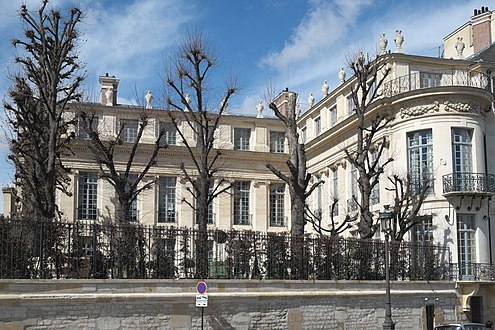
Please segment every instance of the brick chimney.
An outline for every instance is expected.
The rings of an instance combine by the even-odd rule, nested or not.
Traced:
[[[99,77],[100,89],[100,101],[102,105],[113,106],[117,105],[117,95],[119,80],[114,77],[116,76],[110,76],[107,72],[106,75]]]
[[[471,18],[472,27],[473,31],[473,41],[474,53],[476,53],[490,45],[491,45],[492,41],[491,28],[491,20],[492,12],[488,10],[488,7],[481,7],[481,9],[475,9],[474,14]]]

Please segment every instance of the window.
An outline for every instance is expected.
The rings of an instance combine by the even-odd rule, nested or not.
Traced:
[[[473,279],[474,273],[475,251],[476,247],[475,240],[475,236],[474,215],[470,214],[465,214],[457,213],[457,235],[458,257],[459,268],[461,279]]]
[[[319,116],[314,119],[314,133],[315,137],[319,135],[321,131],[321,117]]]
[[[411,177],[412,191],[414,193],[418,192],[426,180],[430,185],[429,192],[431,193],[434,191],[432,181],[433,183],[433,151],[432,130],[424,130],[411,133],[409,133],[407,137],[408,149],[408,170]]]
[[[472,172],[472,161],[471,142],[472,136],[471,138],[472,131],[468,129],[458,128],[452,128],[452,143],[453,161],[454,167],[453,169],[455,173],[468,173]]]
[[[286,226],[285,213],[285,184],[270,184],[270,226],[278,227],[282,227]]]
[[[285,132],[281,132],[271,131],[270,134],[270,152],[275,153],[284,153],[285,136]]]
[[[176,221],[176,177],[159,177],[159,190],[158,213],[158,223],[172,223]]]
[[[247,128],[234,128],[234,149],[237,150],[248,150],[250,149],[250,145],[251,129]]]
[[[250,181],[240,181],[234,183],[234,203],[233,207],[234,213],[234,225],[250,225],[250,211],[249,207],[250,201]]]
[[[370,201],[373,206],[380,203],[380,182],[378,181],[375,186],[374,185],[371,192]],[[375,151],[370,153],[371,163],[374,164],[377,162],[377,152]]]
[[[172,122],[160,122],[159,127],[160,131],[163,131],[163,134],[160,140],[160,144],[165,145],[176,145],[176,140],[177,130],[175,126]]]
[[[442,74],[438,73],[420,72],[420,87],[423,88],[427,88],[432,87],[441,86],[441,84]]]
[[[356,201],[358,197],[358,188],[357,175],[358,177],[357,169],[354,164],[351,164],[351,173],[350,171],[351,178],[350,176],[351,184],[351,196],[348,200],[348,212],[351,211],[355,211],[358,209],[358,205]]]
[[[307,131],[306,127],[303,127],[301,130],[301,142],[302,144],[306,143],[307,135]]]
[[[84,125],[82,121],[84,119],[80,118],[78,120],[78,138],[86,140],[90,139],[90,138],[89,134],[85,128],[84,130]],[[95,116],[90,117],[85,120],[87,120],[89,125],[91,125],[91,130],[95,132],[99,131],[98,130],[98,118],[99,117]]]
[[[77,216],[78,220],[96,220],[98,211],[97,208],[97,199],[98,177],[98,173],[81,172],[83,173],[79,173],[78,180],[78,201]]]
[[[131,203],[131,210],[130,208],[131,216],[131,221],[137,221],[138,219],[138,218],[137,197],[136,195],[136,197]],[[134,174],[130,174],[128,178],[128,184],[130,185],[134,183],[137,180],[138,176]]]
[[[330,114],[331,126],[334,126],[336,124],[337,120],[337,108],[335,104],[330,110]]]
[[[121,136],[121,140],[125,142],[133,143],[136,142],[137,138],[138,130],[138,120],[128,119],[121,119],[120,122],[122,131]]]
[[[433,244],[433,232],[432,217],[427,217],[418,223],[414,226],[413,238],[412,238],[415,243]]]
[[[332,177],[333,175],[332,182],[333,180],[332,194],[333,200],[331,201],[330,208],[331,208],[335,199],[338,199],[339,193],[339,186],[338,173],[338,169],[334,169],[333,171],[332,169]],[[338,201],[335,205],[333,213],[334,216],[337,216],[339,212],[338,211]],[[331,209],[330,209],[329,213],[330,211],[331,213]]]
[[[352,94],[347,97],[347,105],[348,115],[352,115],[354,113],[356,105],[355,104],[354,99]]]

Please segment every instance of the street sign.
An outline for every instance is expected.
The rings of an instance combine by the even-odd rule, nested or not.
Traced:
[[[200,281],[200,283],[199,281],[196,287],[197,291],[200,295],[201,295],[205,294],[207,290],[207,286],[205,282],[204,281]]]
[[[200,294],[196,295],[196,307],[201,307],[203,308],[208,307],[208,296],[204,294]]]

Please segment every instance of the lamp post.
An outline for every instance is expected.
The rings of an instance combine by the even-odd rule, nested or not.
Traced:
[[[383,330],[395,330],[395,324],[392,319],[391,310],[390,280],[390,270],[389,268],[390,260],[389,238],[391,230],[391,223],[395,216],[393,210],[391,210],[389,205],[384,205],[384,210],[381,212],[379,212],[379,217],[381,224],[382,231],[385,233],[385,265],[386,287],[386,298],[385,319],[383,325]]]

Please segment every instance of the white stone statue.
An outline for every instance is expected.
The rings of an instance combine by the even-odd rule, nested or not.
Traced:
[[[382,33],[380,39],[379,43],[380,51],[380,55],[384,55],[386,54],[386,50],[388,43],[388,41],[386,37],[385,38],[385,33]]]
[[[256,106],[257,112],[257,118],[264,118],[263,113],[264,105],[263,107],[263,103],[260,99],[260,102],[259,100]]]
[[[109,87],[106,91],[105,93],[106,101],[106,106],[113,106],[113,87]]]
[[[188,92],[185,96],[185,102],[186,100],[187,106],[186,104],[184,110],[187,111],[188,109],[188,108],[187,105],[189,105],[190,105],[191,101],[190,95]]]
[[[465,50],[465,44],[462,37],[458,37],[457,40],[458,40],[455,45],[455,46],[457,53],[459,59],[463,59],[464,58],[463,53],[464,48]]]
[[[326,80],[324,80],[324,82],[322,86],[322,89],[323,97],[326,97],[328,95],[329,89],[329,85],[328,85]]]
[[[308,100],[309,108],[313,107],[315,100],[315,99],[312,93],[311,93],[308,98]]]
[[[403,53],[402,45],[404,41],[404,38],[401,33],[403,31],[399,30],[396,30],[396,37],[395,35],[394,41],[396,45],[396,53]]]
[[[151,92],[151,90],[147,90],[147,92],[145,96],[146,105],[146,109],[152,109],[152,106],[153,96]]]
[[[338,74],[338,78],[340,83],[341,84],[345,82],[346,73],[343,67],[342,67],[339,72]]]

